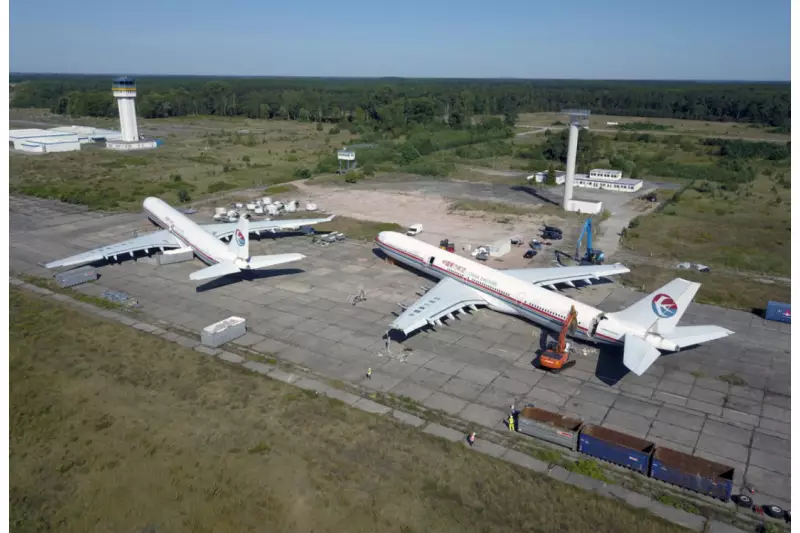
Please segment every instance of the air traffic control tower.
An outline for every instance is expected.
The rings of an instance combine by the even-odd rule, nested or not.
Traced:
[[[122,136],[120,141],[107,141],[106,147],[110,149],[121,150],[132,150],[154,148],[158,145],[157,141],[140,139],[138,130],[135,105],[136,91],[135,79],[130,77],[121,77],[113,80],[112,85],[112,92],[118,104],[121,132]]]
[[[569,136],[563,202],[563,210],[571,210],[571,204],[573,193],[574,178],[576,167],[577,149],[579,133],[579,128],[588,128],[590,112],[589,110],[569,109],[565,109],[560,112],[569,116]]]

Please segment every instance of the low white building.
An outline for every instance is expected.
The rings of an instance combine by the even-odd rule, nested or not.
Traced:
[[[592,169],[588,176],[585,174],[576,174],[574,178],[574,186],[586,188],[623,192],[635,192],[641,189],[643,185],[643,180],[628,179],[622,178],[623,174],[621,170],[601,169]]]
[[[537,183],[543,183],[547,177],[548,171],[542,171],[528,176],[527,178],[528,182],[533,180]],[[565,183],[565,179],[566,171],[555,171],[556,176],[555,179],[557,185],[562,185]]]
[[[50,129],[47,131],[58,132],[73,133],[77,135],[81,144],[93,142],[113,141],[121,139],[123,135],[119,131],[83,126],[71,125],[73,126],[62,126]]]
[[[21,130],[10,130],[9,135],[9,147],[17,150],[37,153],[58,152],[80,150],[80,143],[78,137],[75,133],[61,132],[39,129],[23,129]]]
[[[607,169],[592,169],[589,174],[575,174],[573,185],[576,187],[624,192],[635,192],[641,189],[643,185],[643,180],[626,179],[622,177],[623,175],[622,171]],[[546,180],[548,171],[541,171],[527,177],[528,182],[533,180],[537,183],[542,183]],[[556,185],[563,185],[565,182],[565,177],[566,173],[563,171],[556,171]]]

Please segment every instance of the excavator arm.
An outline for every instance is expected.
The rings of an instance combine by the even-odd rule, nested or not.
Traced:
[[[568,333],[572,334],[576,331],[577,325],[577,310],[572,306],[561,328],[556,346],[553,350],[546,350],[539,356],[539,364],[543,367],[554,371],[558,371],[565,367],[568,357],[568,353],[566,349],[566,340]]]

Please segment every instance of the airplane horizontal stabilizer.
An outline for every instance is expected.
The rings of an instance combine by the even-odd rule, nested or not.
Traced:
[[[196,281],[219,277],[240,272],[241,269],[231,262],[222,262],[194,272],[190,274],[190,279]]]
[[[722,338],[734,334],[733,331],[714,325],[703,325],[701,326],[696,326],[676,327],[671,333],[661,335],[665,340],[673,342],[680,348],[691,346]]]
[[[289,253],[285,254],[277,254],[261,256],[255,256],[250,258],[247,264],[249,269],[258,269],[296,261],[303,260],[306,256],[299,253]]]
[[[640,376],[657,360],[660,355],[660,351],[643,338],[630,333],[624,334],[624,348],[623,359],[624,365],[634,373]]]

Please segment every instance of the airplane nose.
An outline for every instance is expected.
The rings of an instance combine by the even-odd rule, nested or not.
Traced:
[[[388,236],[388,232],[384,231],[382,231],[377,235],[376,240],[380,242],[386,242]]]

